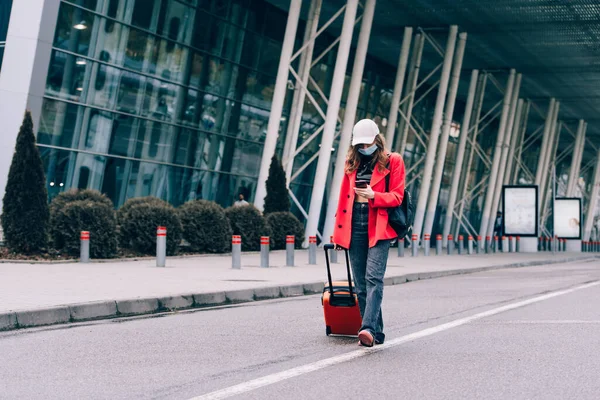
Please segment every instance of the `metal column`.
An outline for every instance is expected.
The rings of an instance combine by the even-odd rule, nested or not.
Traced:
[[[503,107],[501,119],[497,137],[488,188],[485,200],[483,214],[481,220],[479,235],[482,236],[486,236],[488,231],[488,225],[492,219],[491,215],[494,192],[496,185],[496,181],[498,177],[498,172],[500,165],[501,152],[509,114],[509,109],[515,77],[515,70],[511,68],[506,88],[503,103]]]
[[[406,145],[409,129],[409,124],[412,114],[412,109],[414,104],[415,94],[419,74],[425,39],[423,34],[418,33],[415,36],[410,66],[408,74],[407,85],[405,91],[405,96],[409,99],[402,105],[402,110],[408,120],[401,119],[399,125],[399,132],[401,135],[397,141],[395,149],[403,156]],[[393,144],[387,144],[391,146]]]
[[[520,164],[522,161],[522,152],[524,143],[524,139],[526,135],[529,118],[529,115],[531,107],[531,101],[527,100],[524,113],[522,126],[519,135],[518,143],[519,143],[517,148],[518,156],[515,157],[515,168],[510,180],[509,183],[515,184],[519,183],[518,182],[520,171]]]
[[[540,181],[540,194],[539,199],[541,202],[540,213],[546,204],[544,203],[548,186],[548,182],[551,177],[549,173],[549,168],[551,161],[555,154],[554,150],[555,148],[555,140],[557,132],[557,120],[560,104],[557,100],[555,104],[548,140],[545,152],[542,155],[543,160],[541,180]]]
[[[589,201],[587,212],[584,213],[585,217],[585,222],[583,234],[583,241],[589,241],[597,208],[600,190],[600,151],[598,151],[594,176],[592,183],[593,184]]]
[[[445,220],[442,237],[446,238],[450,232],[453,218],[453,212],[457,198],[464,157],[474,103],[475,94],[477,86],[479,74],[479,70],[473,70],[471,74],[471,79],[466,104],[465,112],[462,123],[459,142],[453,176]],[[447,240],[448,239],[443,239],[445,247],[447,244]]]
[[[348,0],[345,11],[342,29],[333,77],[321,143],[315,175],[306,229],[306,236],[315,235],[317,232],[327,177],[330,166],[331,153],[339,112],[347,66],[351,45],[355,21],[358,5],[358,0]]]
[[[510,107],[509,115],[503,136],[503,141],[497,177],[495,181],[495,187],[491,185],[488,191],[493,188],[492,206],[490,214],[490,218],[494,218],[499,206],[504,178],[507,168],[506,168],[514,126],[518,99],[522,77],[522,74],[517,74],[512,91],[512,97]],[[492,235],[494,231],[494,224],[489,222],[487,230],[489,235]]]
[[[567,192],[567,197],[572,197],[574,193],[577,182],[579,178],[579,175],[585,142],[585,134],[586,136],[585,127],[585,121],[580,119],[577,131],[575,146],[573,152],[573,156],[570,169],[568,181]]]
[[[357,108],[363,76],[366,57],[374,13],[376,2],[375,0],[368,0],[365,6],[352,72],[349,90],[336,159],[329,197],[323,235],[324,238],[332,236],[335,222],[335,214],[337,210],[339,191],[344,175],[344,170],[347,154],[346,150],[350,145],[351,141],[352,129],[355,122]]]
[[[439,135],[441,130],[442,118],[448,87],[458,28],[456,25],[450,27],[445,53],[441,79],[434,112],[434,116],[428,144],[427,154],[419,196],[416,209],[413,232],[421,237],[428,196],[430,190],[431,182]]]
[[[314,37],[316,36],[322,3],[322,0],[312,0],[310,5],[309,14],[305,29],[303,44],[307,46],[300,56],[300,65],[298,73],[302,84],[297,81],[289,117],[290,119],[286,136],[286,140],[284,148],[283,161],[286,174],[286,181],[289,185],[293,169],[294,158],[292,155],[296,152],[298,138],[306,95],[306,91],[302,90],[302,86],[307,87],[309,80],[314,48]]]
[[[551,98],[545,122],[542,143],[540,150],[540,154],[538,159],[538,163],[536,171],[535,183],[539,188],[541,183],[543,170],[544,160],[544,156],[547,149],[546,149],[550,135],[550,131],[552,124],[552,120],[554,115],[554,111],[556,100],[553,98]]]
[[[552,175],[549,175],[547,181],[543,179],[544,191],[542,197],[542,216],[541,225],[544,226],[549,215],[549,205],[550,199],[556,197],[555,194],[556,189],[555,180],[556,169],[557,149],[560,142],[560,135],[562,128],[562,122],[559,122],[557,126],[553,130],[554,132],[551,143],[550,151],[545,169],[552,172]],[[551,188],[551,193],[547,193],[549,188]],[[554,206],[552,202],[552,210]]]
[[[515,165],[514,159],[517,143],[519,142],[522,131],[521,127],[523,115],[524,107],[524,100],[519,98],[516,112],[515,121],[513,127],[513,131],[510,142],[510,147],[507,159],[506,168],[504,175],[504,185],[508,185],[511,183],[511,179],[514,163]]]
[[[262,211],[264,206],[264,199],[266,195],[266,181],[268,176],[271,160],[275,152],[280,126],[289,73],[290,60],[293,52],[301,8],[302,0],[291,0],[290,5],[283,44],[279,62],[278,70],[270,113],[265,142],[263,147],[263,151],[254,204],[258,209]]]
[[[402,95],[408,60],[413,31],[412,27],[405,27],[401,51],[400,53],[394,89],[391,102],[390,111],[387,123],[386,136],[386,141],[389,148],[393,147],[399,108],[401,95]]]
[[[473,131],[472,145],[470,146],[469,155],[464,167],[463,177],[461,180],[461,188],[459,191],[461,200],[465,198],[467,194],[469,180],[470,182],[471,169],[474,157],[475,149],[479,132],[479,126],[480,120],[486,88],[487,86],[488,74],[484,72],[480,75],[475,98],[475,112],[472,118],[473,124],[471,128]],[[461,203],[457,218],[457,227],[459,227],[465,208],[465,201],[461,202]],[[480,246],[480,242],[478,242],[478,246]]]
[[[441,138],[439,146],[433,179],[431,185],[431,192],[428,200],[424,225],[423,229],[424,233],[431,234],[432,229],[435,217],[444,168],[450,131],[452,124],[455,104],[458,88],[467,38],[467,34],[463,32],[459,34],[458,44],[457,44],[448,96],[444,113],[444,119]]]

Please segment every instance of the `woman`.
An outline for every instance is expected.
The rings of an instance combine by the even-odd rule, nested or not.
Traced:
[[[358,334],[360,345],[371,347],[374,343],[382,344],[385,338],[381,310],[383,291],[383,280],[385,274],[390,243],[398,236],[388,222],[388,208],[399,206],[403,200],[405,181],[405,166],[401,156],[386,149],[384,140],[374,120],[364,119],[354,125],[352,144],[348,152],[344,177],[340,192],[333,237],[337,249],[348,249],[352,267],[362,320],[362,326]],[[356,186],[356,181],[367,181],[366,187],[362,188]],[[389,187],[386,192],[386,177],[389,173]]]

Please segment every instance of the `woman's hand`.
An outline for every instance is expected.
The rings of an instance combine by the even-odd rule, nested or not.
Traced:
[[[359,196],[370,200],[374,198],[374,192],[369,184],[368,184],[366,188],[354,188],[355,193]]]
[[[344,248],[338,244],[334,244],[334,249],[337,251],[345,250],[345,248]]]

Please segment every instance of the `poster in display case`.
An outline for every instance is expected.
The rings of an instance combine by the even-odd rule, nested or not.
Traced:
[[[503,206],[503,217],[502,222],[504,235],[509,236],[534,237],[538,236],[538,185],[520,185],[516,186],[510,185],[505,185],[502,190]]]
[[[582,221],[581,198],[556,198],[554,205],[554,234],[562,239],[573,239],[580,240],[582,235],[581,219]]]

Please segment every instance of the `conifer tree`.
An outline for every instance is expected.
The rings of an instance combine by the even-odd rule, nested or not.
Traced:
[[[48,196],[45,184],[45,175],[41,158],[36,142],[31,115],[27,110],[18,135],[3,200],[2,221],[6,246],[12,251],[24,254],[38,253],[47,247],[47,228],[49,217]]]
[[[265,198],[264,210],[264,214],[276,212],[288,212],[290,209],[290,205],[285,172],[281,163],[275,154],[272,159],[269,171],[269,176],[266,183],[266,188],[267,194]]]

